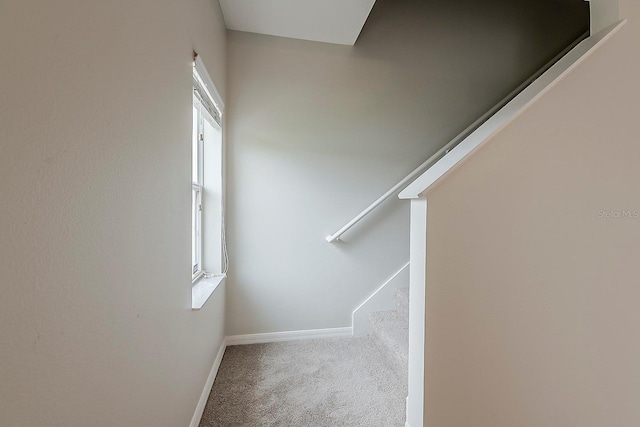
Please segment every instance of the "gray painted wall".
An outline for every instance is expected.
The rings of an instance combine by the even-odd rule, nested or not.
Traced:
[[[192,91],[192,49],[199,51],[223,96],[225,87],[225,26],[217,3],[209,0],[113,0],[104,2],[19,0],[0,3],[0,290],[0,426],[144,426],[175,427],[188,425],[224,335],[224,287],[220,287],[201,312],[191,312],[190,237],[190,171]]]
[[[350,326],[350,312],[408,259],[408,203],[393,200],[344,237],[342,243],[331,245],[323,240],[437,150],[588,28],[588,4],[582,1],[440,1],[378,0],[355,47],[347,47],[235,32],[228,34],[228,232],[231,266],[227,291],[227,334],[239,334]]]

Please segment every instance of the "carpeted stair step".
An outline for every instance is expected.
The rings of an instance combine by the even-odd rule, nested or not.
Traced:
[[[409,288],[409,287],[396,289],[395,295],[397,302],[397,311],[400,317],[404,318],[408,323],[409,319]]]
[[[407,374],[408,358],[408,321],[401,316],[397,311],[382,311],[371,313],[370,320],[373,340],[376,344],[387,356],[387,358],[400,378],[406,378]]]

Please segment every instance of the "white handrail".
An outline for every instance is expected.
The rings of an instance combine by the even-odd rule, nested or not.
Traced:
[[[332,243],[339,239],[342,235],[395,193],[399,191],[403,186],[430,167],[444,155],[468,136],[534,81],[539,77],[561,58],[581,42],[589,36],[588,30],[569,46],[557,55],[533,75],[511,92],[494,106],[460,133],[452,140],[440,149],[434,154],[376,200],[337,231],[326,237],[327,242]]]

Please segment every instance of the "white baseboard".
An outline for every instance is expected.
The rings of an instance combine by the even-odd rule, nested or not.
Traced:
[[[226,339],[223,340],[210,372],[202,392],[189,427],[198,427],[200,423],[210,393],[224,354],[225,350],[227,346]]]
[[[405,427],[411,427],[409,423],[407,421],[405,424]]]
[[[264,343],[286,341],[336,337],[343,337],[352,336],[352,327],[344,327],[340,328],[318,329],[311,330],[289,331],[268,333],[252,334],[228,336],[226,339],[226,345],[238,345]]]

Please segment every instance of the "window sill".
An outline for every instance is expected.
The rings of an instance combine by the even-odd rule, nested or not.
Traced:
[[[217,276],[208,278],[203,277],[197,280],[192,286],[192,310],[196,311],[201,309],[216,289],[226,277],[226,275]]]

